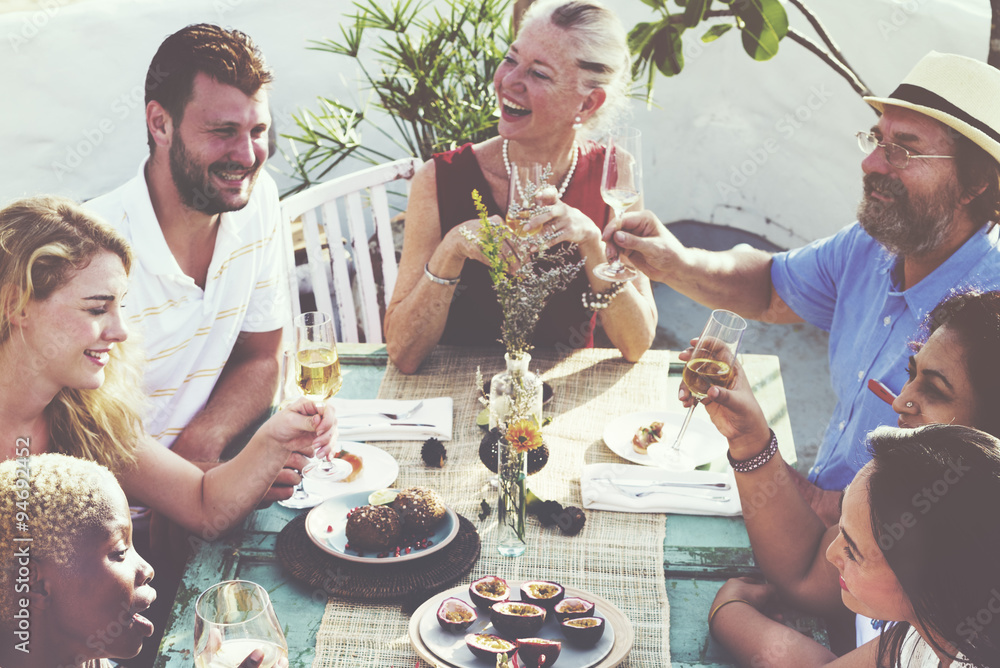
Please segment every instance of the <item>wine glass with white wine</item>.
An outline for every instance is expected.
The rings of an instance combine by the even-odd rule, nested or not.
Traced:
[[[283,381],[283,394],[287,395],[297,390],[303,395],[319,403],[324,402],[340,390],[342,383],[342,374],[336,349],[334,331],[331,316],[322,312],[305,312],[294,319],[295,347],[293,353],[285,353]],[[313,458],[302,468],[302,477],[320,481],[337,482],[350,475],[354,468],[347,462],[338,458],[321,460]],[[299,484],[295,486],[292,497],[278,502],[283,507],[298,509],[312,507],[317,500],[305,490],[304,481],[300,480]],[[292,398],[287,396],[286,401],[290,402]]]
[[[237,580],[218,583],[203,592],[195,602],[194,659],[196,668],[237,668],[255,649],[264,652],[260,668],[273,668],[278,665],[287,666],[287,644],[266,590],[254,582]]]
[[[712,313],[683,371],[682,381],[695,400],[686,415],[679,432],[672,446],[665,446],[662,442],[650,445],[647,451],[651,459],[659,466],[672,470],[688,470],[694,467],[692,458],[682,451],[681,443],[699,401],[707,396],[707,392],[713,385],[725,388],[730,388],[735,376],[736,357],[747,323],[742,317],[725,309],[716,309]]]
[[[544,207],[538,204],[537,198],[544,194],[557,192],[555,188],[548,183],[552,171],[550,165],[543,166],[540,162],[524,161],[510,164],[510,173],[507,204],[506,223],[517,236],[521,237],[538,234],[543,228],[539,227],[527,233],[522,227],[535,215],[541,213]]]
[[[601,196],[614,213],[614,218],[609,224],[619,226],[622,214],[640,200],[642,184],[641,133],[634,128],[622,127],[614,130],[610,133],[607,140],[601,186]],[[634,268],[627,266],[622,262],[617,248],[609,241],[608,246],[609,256],[613,251],[615,259],[598,265],[593,269],[594,275],[603,280],[618,283],[634,280],[638,274]]]
[[[314,311],[301,313],[295,320],[297,383],[304,396],[318,402],[325,402],[339,391],[342,385],[342,373],[336,348],[332,316],[322,312]],[[340,481],[352,473],[353,467],[341,458],[314,459],[303,468],[302,475],[307,478],[332,482]]]

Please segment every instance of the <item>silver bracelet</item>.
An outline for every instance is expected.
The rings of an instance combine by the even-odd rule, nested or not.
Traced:
[[[778,443],[773,430],[770,430],[770,439],[763,451],[748,459],[742,460],[737,460],[733,458],[732,454],[727,452],[728,459],[734,471],[742,473],[748,473],[759,468],[768,462],[778,452]]]
[[[449,279],[442,278],[435,275],[429,270],[429,262],[425,263],[424,272],[426,277],[432,282],[440,285],[449,286],[456,286],[460,281],[460,277]]]

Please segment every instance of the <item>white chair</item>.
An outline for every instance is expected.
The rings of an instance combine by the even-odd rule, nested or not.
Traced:
[[[421,161],[415,158],[407,158],[366,169],[316,185],[286,198],[281,203],[286,263],[293,318],[301,313],[300,292],[310,291],[315,295],[317,309],[336,315],[340,341],[376,343],[383,343],[379,294],[369,248],[369,230],[373,228],[381,264],[384,292],[382,308],[391,297],[397,277],[397,268],[386,185],[401,180],[405,182],[406,196],[409,192],[410,181]],[[291,223],[301,217],[307,260],[303,278],[296,267]],[[360,307],[356,306],[349,268],[349,261],[353,268]],[[320,224],[327,240],[328,256],[323,253]],[[346,217],[346,226],[341,224],[341,209]]]

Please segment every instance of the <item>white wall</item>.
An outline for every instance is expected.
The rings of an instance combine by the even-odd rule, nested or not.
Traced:
[[[66,5],[50,0],[53,10],[0,14],[0,144],[7,149],[8,160],[0,162],[0,200],[40,192],[56,192],[83,199],[99,195],[134,175],[141,160],[149,153],[144,140],[143,85],[147,65],[164,37],[189,23],[210,22],[243,30],[253,37],[278,76],[272,96],[272,112],[281,128],[289,128],[291,111],[311,103],[317,94],[344,94],[336,57],[307,50],[307,40],[337,35],[339,17],[351,8],[349,0],[289,0],[281,3],[265,0],[96,0]]]
[[[861,192],[861,157],[853,134],[874,124],[876,116],[847,83],[807,50],[787,39],[782,41],[778,55],[769,62],[756,63],[743,53],[738,34],[732,31],[713,43],[702,44],[688,30],[684,71],[678,77],[657,80],[657,97],[661,110],[636,110],[635,121],[656,137],[646,155],[647,173],[659,176],[658,189],[646,188],[649,205],[666,221],[688,218],[721,223],[755,232],[786,248],[832,233],[852,220]],[[962,54],[986,60],[990,25],[990,3],[970,0],[807,0],[846,58],[877,95],[889,94],[921,56],[932,50]],[[639,2],[619,2],[629,26],[652,12]],[[804,17],[792,6],[786,6],[792,27],[814,36]]]
[[[54,192],[85,200],[102,193],[132,176],[146,153],[141,88],[147,64],[164,36],[191,22],[207,21],[244,30],[256,40],[278,76],[271,101],[280,132],[289,128],[291,112],[320,96],[357,98],[356,74],[331,55],[305,50],[307,40],[339,35],[339,18],[353,6],[349,0],[94,0],[67,5],[66,0],[41,0],[39,10],[0,14],[0,143],[8,158],[0,163],[0,203],[29,193]],[[737,226],[789,247],[831,233],[851,220],[860,194],[860,158],[853,134],[872,125],[876,117],[847,84],[801,46],[785,40],[777,57],[767,63],[755,63],[743,53],[736,31],[706,46],[688,34],[685,71],[678,77],[657,79],[658,109],[649,110],[637,102],[633,120],[646,135],[646,203],[666,221],[689,218]],[[888,94],[921,56],[933,49],[986,59],[991,11],[987,0],[810,0],[809,4],[829,29],[850,62],[877,94]],[[607,0],[629,26],[652,17],[652,10],[639,0]],[[805,19],[789,5],[790,24],[811,35]]]

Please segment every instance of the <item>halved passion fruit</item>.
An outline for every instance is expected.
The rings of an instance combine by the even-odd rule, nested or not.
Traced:
[[[582,617],[578,618],[565,620],[561,624],[562,631],[568,642],[574,646],[584,648],[593,646],[600,640],[604,633],[605,627],[605,619],[597,617]]]
[[[509,638],[524,638],[536,635],[543,625],[546,617],[546,610],[541,606],[523,602],[506,601],[494,604],[491,608],[490,617],[494,628],[502,635]]]
[[[594,603],[575,597],[568,597],[559,602],[555,605],[553,610],[556,618],[560,623],[567,619],[586,617],[593,617],[596,607]]]
[[[458,598],[447,598],[441,604],[437,612],[437,618],[440,625],[443,629],[455,633],[462,633],[478,618],[475,610],[472,606]]]
[[[556,583],[547,581],[526,581],[520,586],[521,600],[539,605],[550,611],[562,600],[565,594],[564,588],[560,585]]]
[[[509,600],[510,596],[510,588],[506,581],[496,576],[490,575],[475,581],[470,584],[469,589],[470,597],[473,603],[482,610],[489,610],[493,604]]]
[[[525,638],[516,640],[518,661],[523,668],[547,668],[555,664],[561,652],[561,642],[552,640],[540,638]]]
[[[495,665],[497,655],[504,655],[508,658],[512,657],[517,648],[515,644],[495,635],[489,634],[467,634],[465,638],[466,644],[469,649],[476,657],[487,660],[490,665]]]

